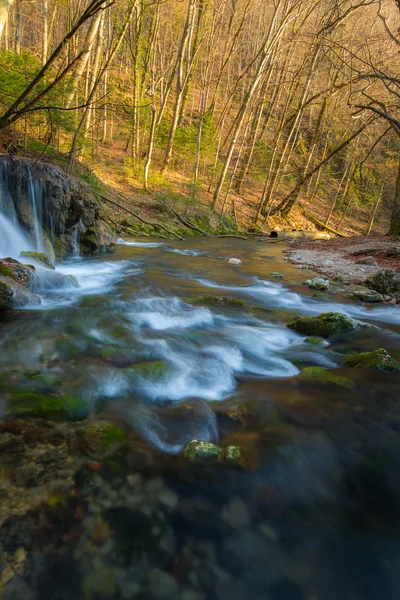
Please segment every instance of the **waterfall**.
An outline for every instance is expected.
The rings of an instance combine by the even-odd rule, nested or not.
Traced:
[[[46,252],[46,247],[44,242],[42,225],[47,216],[45,209],[43,183],[39,180],[34,180],[29,166],[26,167],[26,200],[32,212],[32,228],[31,233],[25,230],[19,218],[15,195],[10,185],[7,160],[0,160],[0,258],[9,256],[14,258],[18,258],[21,252],[28,250],[42,252]]]
[[[32,208],[34,232],[34,245],[36,250],[43,252],[45,251],[45,247],[43,239],[43,235],[42,226],[44,214],[43,207],[43,189],[42,182],[37,178],[34,182],[30,167],[27,167],[28,181],[28,186],[27,195]]]

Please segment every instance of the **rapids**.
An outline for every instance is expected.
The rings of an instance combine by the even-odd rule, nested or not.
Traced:
[[[400,589],[398,566],[400,532],[399,405],[400,374],[344,369],[343,353],[384,349],[400,360],[400,309],[392,306],[369,307],[347,301],[346,290],[334,285],[322,299],[301,284],[309,275],[285,262],[280,243],[204,238],[185,241],[119,241],[113,253],[73,258],[57,265],[55,273],[76,277],[80,286],[40,285],[41,305],[0,316],[0,372],[24,373],[52,392],[84,401],[91,419],[113,418],[135,436],[135,450],[126,474],[115,469],[115,461],[94,462],[89,455],[89,469],[75,472],[70,529],[61,535],[63,497],[51,500],[57,509],[46,508],[33,537],[25,538],[35,516],[6,523],[0,542],[15,553],[14,539],[28,547],[30,570],[26,580],[37,595],[24,596],[20,577],[12,581],[18,593],[7,598],[97,599],[268,600],[397,599]],[[285,326],[293,315],[312,315],[336,310],[376,326],[313,345]],[[249,456],[248,470],[183,467],[178,453],[193,439],[240,446]],[[301,377],[301,370],[319,365],[340,377],[325,382]],[[210,295],[245,301],[242,307],[203,302]],[[74,423],[70,432],[57,423],[53,434],[74,435]],[[240,267],[227,264],[232,256],[243,261]],[[284,273],[285,279],[273,279],[272,272]],[[49,427],[38,420],[35,431]],[[48,446],[38,446],[39,456]],[[7,411],[7,397],[0,408]]]

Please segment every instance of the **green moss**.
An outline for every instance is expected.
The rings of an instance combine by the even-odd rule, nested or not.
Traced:
[[[319,367],[309,367],[304,369],[299,376],[300,378],[305,379],[307,378],[319,381],[320,382],[332,383],[336,385],[350,389],[354,387],[354,382],[347,378],[336,374],[329,371],[323,368]]]
[[[323,313],[315,317],[296,317],[287,324],[288,327],[300,333],[310,336],[314,336],[328,338],[336,334],[348,331],[369,327],[368,325],[339,313]]]
[[[389,355],[385,349],[381,348],[373,352],[371,352],[356,354],[351,354],[344,359],[345,366],[358,369],[374,369],[382,371],[400,371],[400,363],[398,362]]]
[[[54,270],[55,268],[46,254],[40,252],[26,251],[25,251],[20,253],[20,258],[31,258],[40,263],[44,266],[50,269]]]
[[[169,366],[165,362],[160,360],[161,361],[153,361],[141,362],[136,364],[128,370],[136,376],[143,378],[161,379],[167,376],[169,370]]]
[[[222,306],[227,307],[247,309],[248,307],[247,303],[243,301],[229,298],[225,297],[211,296],[205,296],[198,299],[194,302],[195,305],[206,306]]]
[[[77,434],[80,441],[80,446],[81,450],[88,454],[97,458],[111,457],[115,457],[120,454],[126,446],[126,436],[122,429],[112,424],[106,423],[96,423],[98,424],[89,425],[78,430]]]
[[[308,337],[303,341],[306,343],[315,346],[320,346],[324,347],[328,345],[328,341],[327,343],[323,338],[319,337]]]
[[[191,462],[204,464],[205,463],[214,463],[218,462],[222,459],[223,453],[222,449],[218,446],[210,442],[193,440],[184,446],[182,453],[183,457]]]
[[[6,267],[0,262],[0,275],[4,276],[5,277],[9,277],[13,279],[15,278],[12,270]]]
[[[82,420],[87,417],[87,406],[83,401],[75,397],[65,397],[47,396],[35,393],[26,392],[22,393],[14,394],[9,401],[7,415],[23,417],[37,417],[52,420],[62,421],[67,420]]]
[[[10,308],[12,304],[12,300],[14,293],[12,286],[6,282],[0,281],[0,310],[7,310]]]
[[[225,448],[222,448],[213,443],[204,441],[193,440],[187,444],[186,444],[182,451],[182,456],[189,461],[196,464],[220,464],[222,463],[233,466],[243,466],[243,459],[241,451],[238,447],[232,445]]]
[[[383,296],[379,293],[368,290],[361,290],[359,291],[354,291],[353,293],[349,294],[349,298],[367,303],[379,303],[383,302]]]

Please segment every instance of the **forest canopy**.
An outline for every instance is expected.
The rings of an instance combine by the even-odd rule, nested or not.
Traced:
[[[362,209],[367,217],[361,228],[367,228],[381,205],[391,217],[386,229],[400,234],[399,101],[400,2],[393,0],[67,0],[0,0],[0,134],[7,142],[7,150],[33,147],[42,154],[52,147],[65,156],[70,169],[78,159],[89,164],[100,157],[100,148],[114,148],[132,178],[146,190],[170,185],[179,175],[195,198],[205,194],[211,208],[240,220],[237,212],[244,211],[249,226],[258,227],[275,214],[287,218],[295,207],[319,203],[325,223],[340,228],[346,218]]]

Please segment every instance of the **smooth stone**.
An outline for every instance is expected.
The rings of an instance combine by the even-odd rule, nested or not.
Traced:
[[[231,526],[235,528],[245,527],[249,525],[250,521],[250,514],[247,506],[243,500],[239,498],[233,498],[222,510],[222,519],[226,522]]]
[[[329,280],[327,279],[317,277],[310,280],[306,280],[303,284],[307,286],[311,289],[314,289],[322,291],[328,290],[329,288]]]
[[[230,258],[228,262],[233,265],[239,266],[242,265],[242,261],[240,259],[236,258]]]

